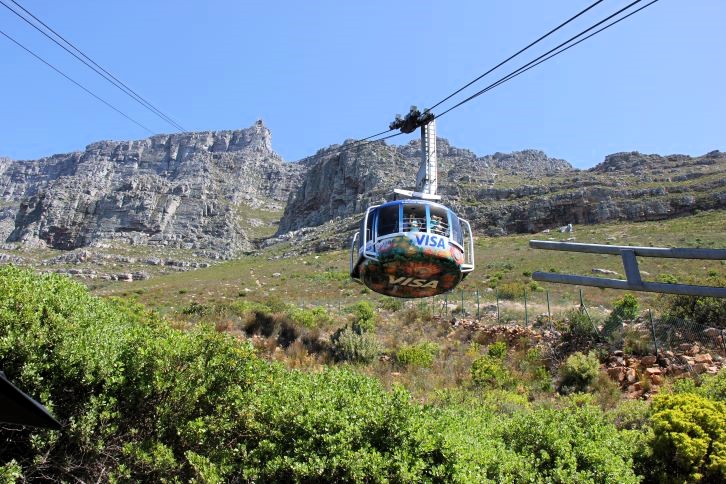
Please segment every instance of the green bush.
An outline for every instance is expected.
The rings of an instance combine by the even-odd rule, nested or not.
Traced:
[[[633,295],[626,293],[623,297],[614,303],[612,312],[607,319],[603,328],[603,332],[605,336],[611,335],[612,333],[621,328],[624,320],[633,320],[638,316],[639,310],[639,304],[637,300]]]
[[[493,343],[488,346],[488,355],[492,357],[500,360],[505,358],[507,354],[507,345],[505,341],[500,341]]]
[[[511,376],[501,360],[488,355],[483,355],[474,360],[470,370],[472,382],[475,386],[499,388],[509,387],[512,382]]]
[[[576,352],[568,357],[564,364],[560,368],[560,391],[566,394],[574,391],[579,392],[586,392],[598,376],[599,370],[599,362],[597,356],[592,351],[587,355],[580,352]]]
[[[523,456],[536,472],[538,482],[587,482],[638,483],[639,479],[632,469],[635,446],[629,441],[620,437],[618,430],[609,422],[601,410],[587,401],[582,402],[574,401],[564,409],[552,408],[545,408],[515,414],[503,433],[503,438],[507,446]]]
[[[404,302],[399,298],[390,297],[386,297],[381,299],[378,304],[379,308],[393,312],[400,311],[404,306]]]
[[[650,355],[653,350],[653,340],[651,335],[646,331],[639,330],[631,327],[624,330],[622,334],[622,341],[623,351],[627,354],[642,356]]]
[[[597,413],[574,406],[553,410],[530,411],[524,396],[511,395],[498,413],[493,400],[501,400],[498,391],[478,393],[465,403],[442,406],[419,406],[400,387],[387,392],[379,381],[344,367],[312,372],[292,371],[260,359],[250,344],[201,323],[188,332],[176,330],[154,312],[127,300],[106,300],[90,296],[86,287],[58,275],[40,276],[11,267],[0,267],[0,367],[15,384],[48,407],[64,426],[62,433],[1,425],[2,456],[0,478],[8,481],[241,482],[466,482],[607,481],[630,482],[633,472],[626,466],[631,454],[628,437],[603,424]],[[259,322],[259,328],[278,328],[288,317],[279,312],[254,314],[272,319]],[[348,328],[340,333],[362,339],[372,337],[371,333],[359,334]],[[486,405],[471,405],[473,401],[487,402],[489,393],[494,395]],[[501,367],[501,361],[487,356],[490,364]]]
[[[664,302],[666,309],[663,317],[683,319],[703,325],[720,327],[722,328],[726,327],[726,298],[700,297],[676,295],[664,297]],[[721,287],[726,286],[726,277],[709,277],[705,283],[709,285]]]
[[[360,333],[350,328],[346,327],[336,332],[331,338],[333,354],[340,361],[344,361],[360,363],[369,363],[378,357],[381,353],[382,349],[374,334],[369,332]]]
[[[512,282],[503,283],[498,285],[498,294],[500,299],[507,300],[512,300],[523,299],[525,291],[528,285],[523,282],[519,281],[514,281]]]
[[[572,309],[565,314],[565,319],[567,323],[566,331],[570,337],[579,338],[586,338],[590,339],[597,336],[597,332],[589,316],[583,311]]]
[[[373,307],[368,301],[361,301],[351,306],[348,310],[353,315],[352,329],[359,334],[373,331],[375,329],[377,316]]]
[[[435,343],[429,342],[425,342],[415,345],[409,346],[405,346],[397,351],[395,356],[398,363],[402,365],[426,368],[430,368],[433,364],[434,359],[439,352],[439,348]]]
[[[333,320],[325,309],[321,307],[315,307],[310,309],[292,308],[287,311],[287,315],[296,323],[310,329],[327,325]]]
[[[693,482],[703,480],[709,482],[726,482],[726,405],[694,394],[659,394],[653,401],[651,418],[654,432],[653,455],[662,470],[659,478],[663,481],[681,482],[686,481]]]

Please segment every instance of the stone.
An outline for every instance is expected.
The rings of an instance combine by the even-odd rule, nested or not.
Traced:
[[[699,354],[696,354],[693,359],[696,364],[700,363],[709,364],[709,365],[713,362],[711,355],[707,353],[703,353]]]
[[[610,378],[615,381],[620,383],[624,381],[626,376],[626,368],[622,367],[617,367],[613,368],[609,368],[607,371]]]
[[[651,381],[653,385],[660,385],[662,384],[664,380],[662,376],[659,374],[654,374],[650,376]]]
[[[707,372],[706,371],[708,367],[706,364],[702,363],[697,363],[693,365],[692,364],[693,371],[698,374],[703,374],[701,373]]]
[[[591,272],[594,274],[616,275],[620,275],[615,271],[599,268],[593,268]]]
[[[662,374],[662,370],[658,367],[651,367],[645,369],[645,373],[650,377],[654,375],[660,375]]]
[[[629,383],[632,383],[637,381],[637,373],[635,369],[633,368],[628,368],[626,371],[626,378]]]
[[[645,367],[647,367],[651,366],[655,364],[657,360],[657,357],[653,355],[648,355],[641,358],[641,365]]]

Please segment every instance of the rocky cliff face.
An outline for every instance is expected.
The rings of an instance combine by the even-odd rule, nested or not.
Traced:
[[[235,131],[205,132],[155,136],[144,140],[124,142],[100,142],[89,145],[84,152],[59,155],[34,161],[0,160],[0,235],[8,241],[64,249],[101,245],[109,241],[207,250],[222,255],[229,255],[253,248],[250,237],[241,222],[239,212],[259,209],[281,209],[292,187],[298,184],[305,167],[284,162],[272,149],[270,131],[259,122],[251,128]]]
[[[363,212],[369,205],[381,203],[390,197],[395,188],[412,189],[420,158],[420,144],[418,140],[403,146],[390,146],[379,142],[346,150],[344,146],[333,146],[318,153],[305,162],[310,166],[299,189],[291,194],[279,227],[278,235],[305,227],[320,225],[336,217],[345,217]],[[462,198],[461,184],[481,183],[494,184],[498,175],[510,175],[524,172],[536,176],[549,176],[573,171],[572,165],[563,160],[549,158],[542,151],[530,150],[479,157],[469,150],[453,147],[444,139],[438,138],[437,145],[439,180],[439,192],[448,203]]]
[[[421,153],[418,140],[403,146],[391,146],[381,142],[355,146],[332,146],[299,163],[286,163],[272,150],[270,131],[259,122],[244,130],[161,135],[138,141],[94,143],[81,152],[53,156],[33,161],[14,161],[0,157],[0,242],[21,242],[25,245],[69,249],[91,246],[101,247],[110,242],[188,249],[216,258],[254,249],[257,240],[272,232],[256,230],[260,224],[275,222],[284,208],[275,239],[266,240],[265,245],[302,236],[319,240],[309,245],[323,250],[346,245],[357,218],[369,206],[389,199],[394,188],[412,188]],[[537,150],[481,156],[438,139],[439,191],[445,203],[471,222],[475,232],[493,235],[537,231],[570,223],[587,224],[619,220],[639,221],[663,219],[709,209],[726,208],[726,153],[715,151],[701,157],[645,155],[637,152],[612,154],[591,170],[577,170],[564,160],[554,159]]]
[[[530,150],[478,157],[468,150],[451,147],[446,140],[438,139],[439,172],[439,192],[447,204],[470,221],[475,231],[492,235],[538,231],[567,224],[591,224],[617,220],[639,221],[656,220],[691,214],[698,210],[726,208],[726,153],[715,151],[701,157],[645,155],[637,152],[609,155],[604,162],[589,170],[575,170],[567,161],[549,158],[541,151]],[[359,214],[369,205],[383,201],[396,188],[410,188],[418,166],[419,147],[417,141],[402,147],[373,144],[335,154],[340,150],[333,147],[316,154],[300,188],[291,194],[277,236],[302,228],[319,225],[337,217],[348,217]],[[356,228],[349,219],[339,224],[351,230]]]

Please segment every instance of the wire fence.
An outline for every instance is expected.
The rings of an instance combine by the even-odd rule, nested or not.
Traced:
[[[580,321],[586,321],[585,328],[590,331],[594,343],[608,344],[612,350],[623,350],[629,353],[661,355],[665,352],[680,353],[704,351],[726,356],[726,329],[718,325],[707,326],[683,319],[660,315],[649,309],[632,321],[622,321],[615,328],[607,324],[609,312],[600,307],[589,306],[583,291],[579,289],[579,302],[573,303],[572,299],[555,301],[548,290],[532,291],[525,289],[518,294],[494,289],[466,291],[461,290],[430,298],[403,300],[391,298],[380,298],[377,303],[379,307],[395,310],[414,309],[433,318],[475,320],[480,325],[511,325],[565,331],[568,319],[579,317]],[[344,317],[350,304],[363,300],[370,301],[369,294],[359,298],[318,301],[297,301],[298,307],[323,306],[331,313]]]

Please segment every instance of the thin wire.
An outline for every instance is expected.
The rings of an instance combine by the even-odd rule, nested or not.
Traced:
[[[560,29],[579,17],[605,0],[598,0],[586,8],[548,32],[517,52],[465,85],[429,108],[425,111],[430,111],[442,104],[465,89],[478,81],[495,70],[516,57]]]
[[[536,58],[483,89],[465,99],[457,104],[437,115],[436,118],[440,117],[468,102],[482,94],[504,83],[540,63],[554,56],[546,57],[554,52],[602,24],[630,8],[634,5],[641,2],[643,0],[636,0],[590,27]],[[603,28],[587,37],[588,38],[606,29]],[[643,8],[657,2],[659,0],[654,0]],[[643,9],[642,8],[633,12],[635,13]],[[626,15],[623,19],[627,18]],[[618,22],[614,22],[613,25]]]
[[[511,79],[525,72],[550,59],[564,52],[597,34],[609,28],[642,10],[659,1],[660,0],[652,0],[651,2],[645,5],[625,16],[624,16],[574,43],[556,52],[528,67],[518,72],[510,74],[507,78],[500,79],[500,80],[484,89],[483,91],[486,92]],[[440,114],[442,115],[449,111],[447,111]]]
[[[366,138],[360,139],[345,145],[343,145],[327,152],[319,153],[303,158],[297,162],[300,163],[318,156],[323,156],[328,157],[337,156],[354,148],[361,147],[398,136],[405,134],[400,132],[378,139],[370,140],[372,137],[387,133],[394,130],[388,130]]]
[[[105,100],[100,97],[78,82],[73,79],[29,49],[0,29],[0,33],[9,40],[43,63],[74,84],[98,100],[124,117],[147,131],[153,135],[155,133],[145,126],[129,116]]]
[[[77,59],[142,106],[156,115],[176,129],[186,132],[184,128],[145,99],[94,61],[73,44],[26,9],[15,0],[10,0],[21,9],[85,58],[94,65],[90,64],[33,23],[12,8],[2,0],[0,0],[1,4],[25,22]]]

